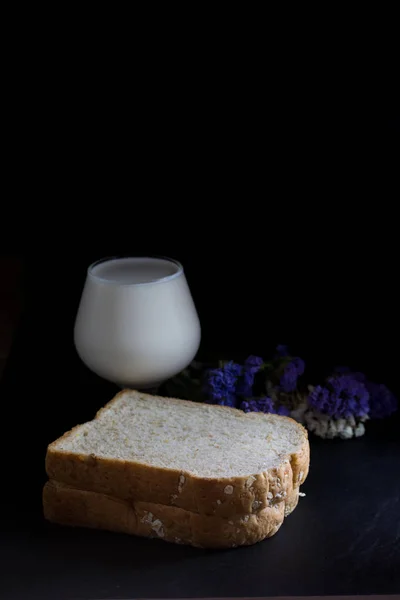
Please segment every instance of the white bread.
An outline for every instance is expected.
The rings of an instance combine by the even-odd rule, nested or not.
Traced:
[[[48,481],[43,490],[44,514],[47,520],[64,525],[81,527],[94,528],[146,537],[155,537],[169,542],[207,548],[229,548],[257,543],[275,534],[282,524],[284,519],[296,506],[298,499],[298,489],[293,491],[284,511],[285,502],[277,503],[254,514],[237,516],[226,519],[198,514],[176,507],[146,502],[137,502],[133,503],[106,495],[77,489],[55,481]]]
[[[94,420],[76,427],[48,446],[46,457],[46,470],[50,479],[87,491],[95,492],[133,503],[143,502],[183,509],[192,513],[223,518],[245,515],[257,515],[276,504],[282,503],[282,512],[293,492],[304,482],[309,470],[309,443],[306,429],[290,418],[260,413],[247,413],[231,408],[160,397],[125,389],[98,412]]]

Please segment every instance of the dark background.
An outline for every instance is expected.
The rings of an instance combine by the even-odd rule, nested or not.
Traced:
[[[1,382],[4,430],[2,435],[3,477],[9,491],[3,494],[2,527],[4,531],[42,531],[41,488],[45,479],[44,460],[46,445],[70,427],[89,418],[116,392],[113,386],[100,381],[80,363],[73,346],[72,329],[88,265],[102,256],[161,254],[181,260],[203,325],[200,357],[219,356],[243,358],[249,354],[269,355],[278,343],[287,343],[292,352],[305,358],[310,381],[317,381],[333,366],[344,363],[385,383],[399,395],[399,305],[398,151],[399,119],[389,105],[374,108],[325,106],[301,108],[298,103],[272,109],[239,111],[229,103],[206,109],[202,103],[178,105],[161,113],[157,102],[135,113],[133,128],[116,113],[114,121],[103,122],[95,104],[74,112],[66,101],[61,112],[41,110],[42,121],[20,115],[24,144],[12,145],[10,178],[15,188],[8,198],[2,229],[2,252],[19,256],[23,263],[23,311],[9,360]],[[394,420],[379,425],[381,435],[395,431]]]

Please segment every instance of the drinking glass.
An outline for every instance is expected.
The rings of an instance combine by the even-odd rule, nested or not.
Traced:
[[[194,358],[200,345],[201,331],[198,315],[182,266],[177,260],[161,257],[137,257],[119,258],[104,258],[89,266],[74,326],[74,342],[78,354],[87,367],[101,377],[122,387],[138,389],[154,388],[186,368]]]

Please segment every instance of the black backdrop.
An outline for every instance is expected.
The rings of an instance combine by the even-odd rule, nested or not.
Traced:
[[[133,550],[116,542],[72,542],[47,530],[43,521],[41,500],[46,445],[67,429],[91,416],[116,390],[93,377],[78,360],[72,343],[72,327],[88,263],[108,254],[167,254],[183,262],[203,327],[202,354],[268,353],[280,341],[305,358],[313,379],[321,374],[325,365],[347,363],[387,383],[399,394],[399,306],[398,275],[399,121],[390,87],[393,75],[375,80],[374,66],[382,73],[389,59],[366,56],[375,31],[368,29],[369,42],[362,45],[352,31],[356,52],[346,52],[340,61],[345,36],[340,29],[331,44],[332,60],[307,33],[296,46],[287,44],[284,36],[267,37],[268,53],[243,52],[242,31],[234,29],[235,43],[224,42],[224,53],[215,52],[206,33],[197,44],[199,58],[168,28],[168,41],[157,45],[148,30],[134,49],[125,49],[123,32],[117,45],[110,43],[110,28],[97,27],[93,18],[82,34],[89,52],[82,49],[73,28],[64,39],[57,20],[52,21],[53,42],[29,21],[30,36],[23,31],[23,14],[8,46],[4,66],[12,74],[3,85],[2,137],[3,143],[0,251],[20,255],[24,264],[24,310],[5,373],[0,381],[2,478],[0,516],[2,562],[0,581],[14,592],[35,582],[51,591],[57,579],[71,589],[79,578],[106,583],[111,563],[130,574],[132,555],[139,571],[131,572],[132,583],[147,562],[158,565],[153,548]],[[306,577],[305,593],[397,590],[395,576],[395,495],[396,425],[381,453],[373,441],[347,446],[339,442],[338,455],[349,462],[340,473],[341,490],[349,489],[353,472],[358,500],[366,489],[365,504],[337,503],[330,491],[322,495],[325,513],[338,530],[331,540],[326,538],[324,525],[298,520],[299,553],[294,557],[300,572],[287,566],[287,545],[281,563],[267,554],[262,566],[240,557],[224,564],[184,562],[187,582],[193,577],[189,563],[200,565],[197,581],[216,578],[223,587],[234,571],[239,577],[238,593],[249,594],[250,574],[270,566],[277,593],[290,589],[303,593],[302,578]],[[376,481],[386,483],[372,499],[368,469],[354,473],[364,456],[386,460]],[[334,551],[348,544],[349,554],[343,572]],[[360,524],[359,546],[342,532],[348,524],[353,533]],[[328,560],[309,565],[308,557],[323,555],[323,541]],[[317,449],[314,483],[319,485]],[[346,517],[348,507],[362,518]],[[150,584],[161,575],[151,570]],[[99,42],[92,40],[92,32],[99,31]],[[320,467],[330,454],[321,454]],[[174,41],[178,52],[170,53]],[[390,425],[381,426],[383,436]],[[310,56],[303,52],[310,43]]]

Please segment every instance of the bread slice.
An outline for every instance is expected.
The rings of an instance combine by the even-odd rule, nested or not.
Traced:
[[[94,420],[76,427],[48,446],[46,457],[46,470],[49,478],[83,490],[95,492],[131,502],[145,502],[180,508],[201,515],[224,517],[256,514],[280,502],[285,504],[292,491],[304,482],[309,470],[309,443],[306,429],[290,418],[270,414],[248,413],[232,408],[154,396],[136,391],[124,390],[96,414]]]
[[[275,534],[284,522],[285,504],[281,502],[249,515],[233,516],[229,519],[224,519],[214,516],[207,516],[191,512],[177,507],[147,502],[130,502],[102,494],[78,489],[59,482],[48,481],[43,490],[44,516],[51,522],[69,526],[94,528],[146,537],[155,537],[169,542],[207,548],[229,548],[256,543]],[[287,505],[292,511],[298,502],[298,488],[293,491]]]

